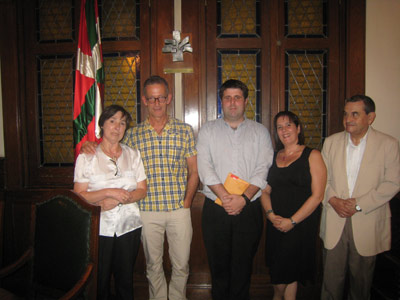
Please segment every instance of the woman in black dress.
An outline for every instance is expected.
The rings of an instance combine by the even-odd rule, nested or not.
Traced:
[[[266,263],[269,268],[271,280],[274,288],[274,295],[273,300],[283,299],[287,300],[296,298],[297,282],[304,283],[309,280],[313,280],[315,265],[316,240],[320,217],[320,204],[323,198],[326,184],[326,168],[320,152],[304,146],[304,133],[298,117],[293,112],[285,111],[277,114],[274,119],[276,152],[273,163],[268,174],[268,185],[263,191],[261,198],[262,203],[267,215],[266,248]]]

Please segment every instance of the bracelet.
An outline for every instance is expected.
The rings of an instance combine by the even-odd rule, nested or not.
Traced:
[[[266,216],[268,217],[269,214],[274,212],[272,211],[274,210],[270,209],[266,211]]]
[[[244,193],[241,195],[243,197],[246,203],[246,205],[249,205],[251,201]]]
[[[291,217],[289,218],[294,228],[295,224],[296,225],[298,224],[291,218],[293,217]]]

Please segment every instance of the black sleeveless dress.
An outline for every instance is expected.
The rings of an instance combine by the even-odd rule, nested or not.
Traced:
[[[316,254],[316,241],[319,225],[321,209],[320,205],[308,218],[296,225],[293,229],[286,233],[281,232],[276,229],[269,220],[267,220],[266,237],[266,264],[269,268],[272,284],[287,284],[298,281],[304,284],[308,281],[314,281]],[[276,164],[276,155],[275,153],[273,164],[270,169],[267,180],[272,189],[271,194],[271,202],[274,213],[286,218],[291,217],[303,204],[311,194],[311,176],[308,158],[312,150],[311,148],[305,147],[301,156],[287,167],[280,168]]]

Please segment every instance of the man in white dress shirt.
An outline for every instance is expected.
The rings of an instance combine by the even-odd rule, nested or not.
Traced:
[[[245,108],[248,101],[248,87],[239,80],[228,80],[221,86],[220,91],[223,113],[223,118],[211,121],[203,125],[199,133],[197,146],[198,156],[198,167],[200,179],[204,186],[203,192],[206,197],[203,209],[202,220],[203,236],[212,278],[212,294],[213,300],[249,300],[249,290],[253,259],[257,249],[263,228],[263,222],[261,206],[259,198],[262,190],[266,187],[267,174],[273,158],[273,149],[268,131],[263,125],[245,118]],[[240,195],[229,194],[223,185],[227,176],[230,172],[248,182],[250,186]],[[215,203],[217,197],[222,200],[222,206]]]
[[[324,144],[322,153],[328,172],[328,176],[321,221],[320,235],[324,243],[324,274],[321,299],[338,300],[343,298],[343,290],[347,272],[349,277],[349,299],[370,299],[370,291],[377,254],[390,249],[391,233],[390,225],[391,217],[389,202],[399,190],[400,182],[399,142],[394,138],[374,129],[370,126],[375,118],[375,104],[371,98],[363,95],[356,95],[346,100],[343,119],[345,131],[333,135],[327,138]]]

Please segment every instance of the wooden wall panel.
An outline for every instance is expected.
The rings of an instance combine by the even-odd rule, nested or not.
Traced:
[[[0,48],[2,91],[3,107],[4,140],[6,160],[5,165],[7,175],[5,184],[8,189],[22,188],[24,181],[24,166],[26,162],[23,152],[23,142],[25,130],[22,126],[22,111],[24,106],[22,97],[23,93],[24,76],[20,72],[20,60],[22,49],[18,43],[19,39],[18,32],[19,27],[17,12],[17,5],[14,0],[0,3]]]
[[[193,49],[193,53],[188,55],[192,56],[193,66],[193,73],[188,73],[184,74],[182,79],[185,122],[191,124],[195,132],[196,136],[201,125],[205,112],[203,109],[205,102],[205,35],[202,29],[205,25],[205,7],[203,1],[182,1],[182,32],[191,33],[192,38],[190,41]]]
[[[149,7],[149,3],[145,1],[141,1],[140,11],[141,17],[140,23],[141,31],[140,44],[141,62],[141,66],[140,70],[141,74],[141,91],[143,91],[143,84],[146,78],[150,77],[151,71],[151,63],[152,59],[151,54],[151,15],[150,11],[151,7]],[[141,112],[140,116],[142,122],[146,118],[147,114],[146,110],[142,104],[141,106]],[[141,99],[138,100],[141,101]]]
[[[172,32],[174,28],[174,0],[155,0],[151,1],[150,14],[151,25],[150,36],[151,36],[150,43],[151,59],[150,66],[150,75],[158,75],[164,77],[167,81],[172,95],[174,95],[174,74],[164,74],[163,57],[162,48],[164,45],[164,37],[170,35],[172,38]],[[174,115],[174,106],[172,102],[168,109],[169,115]],[[143,82],[147,79],[144,77]]]
[[[365,45],[366,37],[365,33],[366,23],[366,0],[348,0],[346,3],[346,12],[347,14],[346,19],[347,23],[346,30],[346,56],[347,60],[346,65],[346,80],[345,97],[348,98],[356,94],[365,94]]]

